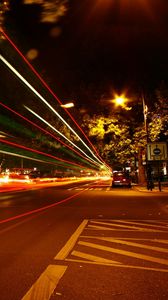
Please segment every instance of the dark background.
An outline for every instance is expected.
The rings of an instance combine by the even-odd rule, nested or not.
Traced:
[[[38,49],[38,57],[31,62],[47,81],[63,102],[68,99],[73,99],[78,106],[88,106],[88,103],[94,109],[95,100],[111,97],[114,91],[121,93],[125,90],[129,97],[144,92],[149,96],[147,101],[151,101],[152,96],[162,81],[167,82],[168,78],[168,0],[139,0],[135,1],[125,0],[74,0],[69,2],[67,14],[56,23],[40,23],[40,17],[42,10],[39,5],[23,5],[22,1],[11,1],[11,11],[7,13],[6,24],[7,31],[10,36],[25,55],[32,48]],[[58,36],[52,35],[55,29]]]

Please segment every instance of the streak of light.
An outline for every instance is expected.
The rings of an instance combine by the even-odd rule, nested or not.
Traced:
[[[38,97],[50,108],[52,112],[54,112],[57,116],[70,130],[85,146],[96,159],[102,166],[102,161],[96,156],[86,144],[73,129],[61,116],[44,98],[38,91],[34,88],[33,87],[17,70],[1,55],[0,54],[0,58],[5,65],[23,82],[34,94]]]
[[[68,148],[79,155],[80,156],[86,160],[88,160],[88,161],[93,163],[97,165],[98,163],[91,160],[84,156],[76,150],[67,144],[62,141],[62,140],[58,138],[54,135],[46,130],[39,126],[35,123],[31,121],[22,115],[12,109],[6,105],[1,102],[0,103],[1,107],[2,106],[13,113],[17,115],[21,118],[23,119],[34,126],[42,131],[46,134],[50,135],[53,138],[58,141],[66,147]],[[70,141],[69,141],[70,143],[72,142]]]
[[[5,37],[8,41],[22,58],[30,68],[33,72],[39,79],[42,83],[52,95],[58,102],[61,106],[63,104],[57,96],[47,84],[40,75],[35,69],[29,62],[26,58],[14,43],[4,31],[1,27],[1,32]],[[73,117],[68,110],[64,107],[63,108],[73,121],[75,124],[85,137],[87,141],[88,141],[92,148],[95,152],[97,155],[96,159],[100,158],[99,162],[103,163],[103,165],[105,165],[108,170],[112,170],[111,169],[103,160],[100,156],[97,150],[93,145],[85,133]],[[85,142],[84,144],[86,145]]]
[[[14,153],[12,152],[13,153],[6,151],[0,150],[0,154],[1,153],[13,156],[24,158],[31,160],[40,162],[50,164],[51,164],[53,165],[54,164],[48,161],[47,162],[39,159],[33,158],[32,158],[28,156],[23,155]]]
[[[70,161],[59,158],[50,154],[44,153],[38,150],[33,149],[25,146],[21,145],[11,142],[1,139],[0,138],[0,142],[5,143],[3,144],[8,144],[18,148],[24,149],[28,151],[36,153],[52,158],[61,162],[64,162],[69,164],[72,165],[79,167],[83,169],[83,168],[87,168],[83,166],[72,162]]]
[[[37,209],[26,212],[22,214],[11,217],[7,219],[2,220],[1,219],[0,224],[6,223],[11,221],[20,219],[20,218],[24,217],[40,212],[44,211],[48,209],[56,206],[66,202],[76,197],[86,191],[84,190],[81,191],[71,196],[57,202]]]
[[[79,150],[86,156],[96,164],[100,166],[101,165],[96,162],[90,157],[80,148],[70,140],[63,134],[54,127],[44,119],[32,110],[26,106],[24,106],[25,108],[33,114],[47,125],[56,132],[63,137],[76,148]]]

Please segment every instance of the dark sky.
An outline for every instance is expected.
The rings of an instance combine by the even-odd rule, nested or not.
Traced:
[[[12,9],[7,26],[9,35],[13,38],[19,47],[24,53],[32,48],[38,49],[39,53],[38,57],[32,62],[51,84],[55,91],[62,100],[76,94],[77,102],[88,101],[90,96],[86,94],[86,89],[94,91],[98,90],[96,97],[100,97],[103,95],[108,95],[111,90],[115,90],[119,93],[126,89],[129,91],[130,95],[142,89],[150,93],[157,87],[162,80],[168,81],[168,0],[71,0],[69,3],[69,9],[66,15],[56,24],[51,24],[45,25],[38,22],[40,14],[39,6],[22,6],[20,1],[13,1]],[[59,29],[61,33],[56,37],[52,37],[52,31]]]

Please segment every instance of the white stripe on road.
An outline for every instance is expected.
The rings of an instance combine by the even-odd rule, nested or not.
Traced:
[[[116,264],[104,263],[92,261],[89,261],[77,259],[73,259],[67,258],[66,261],[74,262],[79,263],[94,265],[100,265],[112,267],[131,269],[135,269],[142,270],[150,271],[163,272],[168,273],[168,269],[157,268],[149,267],[144,267],[132,265]]]
[[[150,245],[140,244],[136,242],[131,242],[126,240],[128,239],[126,238],[123,240],[119,239],[121,238],[104,237],[87,236],[86,238],[89,238],[99,240],[107,241],[113,243],[123,244],[124,245],[131,246],[144,249],[153,250],[158,252],[167,253],[168,253],[168,249]],[[137,238],[133,239],[136,240],[136,239]],[[155,240],[152,241],[155,242]]]
[[[150,224],[139,222],[120,220],[115,220],[115,222],[122,223],[126,224],[124,223],[130,224],[141,225],[147,227],[152,227],[154,228],[158,227],[156,228],[167,229],[168,231],[168,223],[166,223],[166,226],[157,225],[158,223],[157,221],[157,224]]]
[[[54,259],[63,260],[65,259],[74,246],[78,238],[87,224],[88,222],[88,220],[83,220],[83,221],[67,242],[57,255],[56,255]]]
[[[154,232],[163,232],[163,230],[150,229],[142,227],[125,225],[124,224],[122,225],[117,224],[109,222],[97,221],[90,221],[90,223],[94,224],[98,224],[103,226],[88,225],[88,227],[96,227],[100,229],[104,229],[105,228],[111,230],[117,230],[115,229],[111,229],[110,227],[116,227],[124,229],[124,228],[129,229],[136,231]],[[102,225],[108,225],[109,227],[106,227]],[[162,228],[164,229],[163,226]]]
[[[159,258],[146,255],[137,253],[135,252],[127,251],[114,248],[106,246],[103,246],[98,244],[87,242],[79,241],[78,244],[81,245],[82,245],[96,249],[98,249],[109,252],[131,257],[148,261],[161,264],[166,265],[168,266],[168,260],[166,259]]]
[[[73,251],[71,254],[71,255],[82,258],[92,261],[96,262],[105,263],[115,264],[119,265],[117,264],[122,264],[121,262],[112,260],[106,259],[102,257],[100,257],[93,255],[85,253],[78,251]]]
[[[59,281],[64,274],[67,268],[67,266],[55,265],[49,265],[39,278],[22,299],[23,300],[49,300],[51,296]]]

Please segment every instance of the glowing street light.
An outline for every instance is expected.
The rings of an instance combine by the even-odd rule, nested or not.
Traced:
[[[65,108],[69,108],[74,107],[74,103],[72,102],[64,104],[62,104],[61,107]]]
[[[127,107],[127,105],[126,105],[128,101],[128,97],[127,99],[124,94],[118,95],[116,94],[114,99],[111,101],[117,106],[121,106],[123,108],[127,110],[131,110],[131,107]]]

